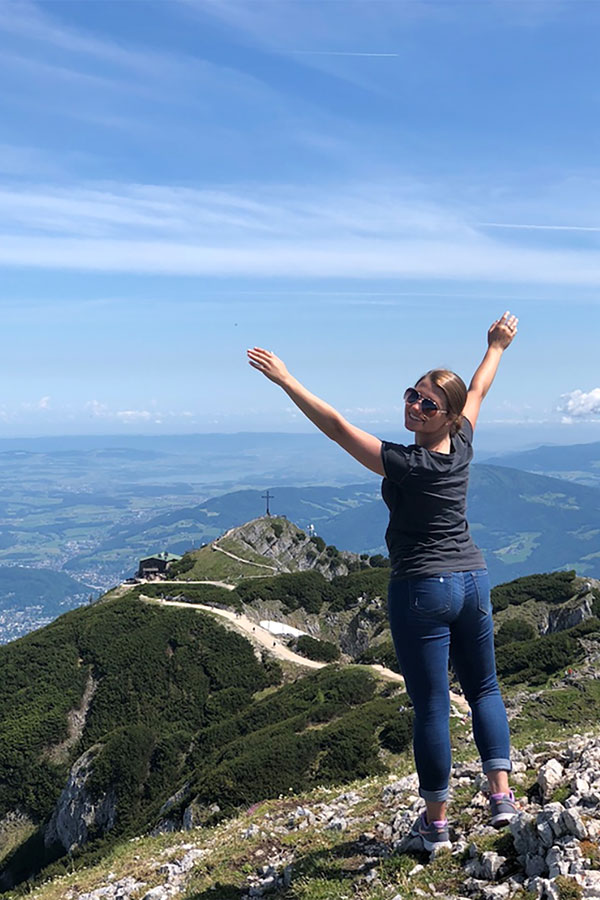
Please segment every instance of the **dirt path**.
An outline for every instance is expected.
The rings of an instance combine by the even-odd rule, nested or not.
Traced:
[[[202,584],[220,587],[230,591],[235,590],[235,585],[219,581],[203,580],[183,580],[162,580],[159,582],[152,582],[150,583],[169,584],[175,584],[180,586]]]
[[[192,608],[216,614],[228,620],[252,639],[258,642],[279,658],[309,668],[317,669],[323,667],[325,663],[310,660],[292,651],[275,636],[266,629],[248,619],[245,615],[226,610],[206,604],[189,603],[181,601],[168,601],[144,597],[144,599],[153,601],[165,606],[175,606],[185,608]]]
[[[167,606],[190,607],[216,614],[228,620],[253,639],[264,646],[276,657],[307,668],[316,669],[324,667],[327,663],[314,661],[293,652],[280,640],[266,629],[251,621],[247,616],[206,604],[187,603],[182,601],[168,601],[145,597],[143,598]],[[368,666],[384,679],[404,685],[404,678],[397,673],[379,664]],[[466,712],[469,708],[465,699],[451,691],[450,700],[462,713]]]
[[[212,550],[215,551],[220,552],[238,562],[256,567],[267,569],[274,572],[278,572],[277,567],[250,561],[251,560],[244,559],[222,548],[217,544],[213,542],[211,546]]]

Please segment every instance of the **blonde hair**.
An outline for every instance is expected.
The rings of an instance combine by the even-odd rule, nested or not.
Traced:
[[[446,398],[448,414],[451,420],[450,433],[455,434],[460,430],[463,418],[462,414],[467,398],[467,388],[461,377],[449,369],[431,369],[420,377],[416,384],[416,388],[424,379],[429,379],[432,385],[443,393]]]

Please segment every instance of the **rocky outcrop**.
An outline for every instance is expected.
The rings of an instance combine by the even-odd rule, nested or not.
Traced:
[[[592,609],[593,597],[589,592],[582,595],[578,595],[555,609],[550,609],[548,613],[547,633],[552,633],[574,627],[589,618],[593,615]]]
[[[56,763],[66,762],[69,756],[69,751],[75,746],[82,736],[92,700],[98,686],[90,671],[87,680],[79,706],[69,712],[67,716],[67,736],[64,740],[48,749],[45,753],[51,762]]]
[[[379,798],[367,800],[361,784],[338,795],[331,789],[329,799],[298,805],[282,798],[279,808],[270,804],[262,813],[254,808],[232,823],[229,832],[235,841],[248,844],[247,858],[256,861],[239,894],[246,900],[279,895],[293,885],[300,862],[296,859],[294,834],[312,832],[332,847],[336,833],[353,863],[353,888],[360,897],[390,896],[393,900],[437,894],[443,900],[507,900],[531,896],[532,900],[558,900],[600,897],[600,737],[592,735],[573,735],[568,745],[555,745],[552,755],[531,748],[514,752],[514,782],[531,788],[531,769],[536,770],[537,790],[529,790],[519,801],[520,810],[496,850],[486,849],[486,842],[499,836],[489,825],[488,800],[482,790],[486,781],[475,762],[456,763],[452,773],[452,789],[474,786],[471,798],[451,807],[458,823],[451,830],[452,846],[449,852],[453,867],[462,877],[459,893],[446,894],[447,886],[430,874],[426,892],[418,884],[428,872],[428,860],[419,839],[410,835],[411,826],[423,807],[414,773],[392,781],[380,789]],[[65,900],[163,900],[186,895],[186,881],[199,860],[210,865],[210,854],[215,848],[222,859],[222,833],[209,838],[204,831],[195,840],[186,843],[162,852],[170,858],[151,861],[149,884],[113,877],[110,883],[83,895],[70,889]],[[414,856],[406,871],[406,880],[401,896],[382,883],[382,861],[397,854]],[[559,788],[563,798],[559,803],[548,798]]]
[[[318,549],[324,545],[315,541],[293,523],[282,517],[263,516],[228,531],[213,543],[217,548],[248,562],[257,562],[256,555],[272,563],[273,574],[298,571],[316,570],[330,579],[338,575],[346,575],[350,570],[350,564],[358,561],[360,557],[356,554],[345,551]]]
[[[44,842],[47,847],[59,844],[68,852],[84,845],[91,836],[110,830],[114,825],[116,814],[116,799],[113,789],[97,798],[91,795],[88,784],[93,768],[94,760],[102,749],[102,745],[95,745],[78,758],[71,769],[67,783],[61,794],[55,809],[44,833]]]

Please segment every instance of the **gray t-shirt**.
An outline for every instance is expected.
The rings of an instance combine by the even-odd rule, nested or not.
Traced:
[[[447,454],[428,450],[415,444],[404,445],[383,441],[381,453],[385,476],[382,485],[382,496],[391,513],[386,535],[386,541],[390,557],[393,578],[401,578],[432,575],[446,572],[475,570],[485,568],[483,556],[472,540],[466,518],[466,502],[469,468],[473,455],[472,444],[473,430],[470,422],[465,418],[459,432],[451,438],[451,452]]]

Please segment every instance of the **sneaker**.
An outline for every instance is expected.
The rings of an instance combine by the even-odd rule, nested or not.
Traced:
[[[491,794],[489,802],[490,803],[491,823],[494,828],[501,828],[508,824],[518,811],[512,789],[508,794],[503,793]]]
[[[410,832],[411,836],[419,836],[422,840],[424,848],[429,851],[444,847],[451,848],[452,845],[450,840],[447,820],[435,821],[428,824],[426,820],[426,814],[422,813],[413,825]]]

